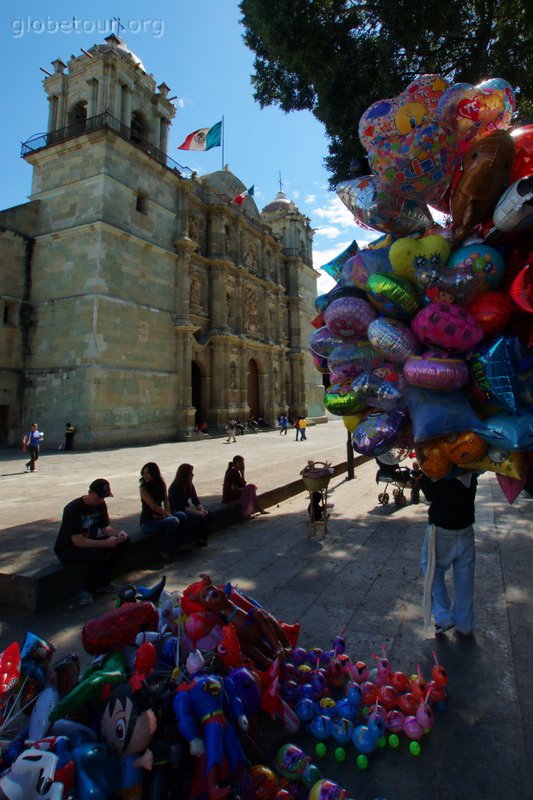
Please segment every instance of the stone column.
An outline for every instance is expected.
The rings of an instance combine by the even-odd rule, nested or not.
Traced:
[[[96,111],[98,94],[98,82],[96,78],[92,78],[87,81],[89,89],[88,93],[87,116],[88,121],[96,115]]]
[[[154,115],[152,125],[152,142],[156,148],[160,149],[161,129],[161,117],[157,115]]]
[[[131,88],[127,85],[123,85],[123,93],[122,114],[122,118],[121,120],[122,124],[128,128],[131,128],[132,102],[132,95]]]
[[[159,149],[166,155],[168,148],[168,141],[170,122],[167,118],[161,118],[161,128]]]
[[[58,108],[58,97],[55,95],[51,95],[53,96],[48,97],[49,106],[47,131],[50,133],[54,131],[58,128],[57,122]]]
[[[212,339],[210,344],[211,354],[211,391],[210,404],[211,412],[214,417],[213,421],[220,425],[225,424],[227,413],[227,384],[226,375],[227,371],[226,364],[226,344],[217,337]]]
[[[212,212],[208,218],[208,241],[207,243],[208,257],[213,258],[220,258],[225,256],[225,231],[224,226],[225,222],[224,217],[220,212]]]

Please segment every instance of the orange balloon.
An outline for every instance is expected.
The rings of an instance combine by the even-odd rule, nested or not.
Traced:
[[[415,448],[416,456],[421,469],[429,478],[436,479],[445,478],[450,472],[453,465],[446,452],[443,439],[439,437],[419,444]]]
[[[449,459],[453,464],[460,465],[466,465],[475,460],[482,458],[488,448],[488,444],[476,434],[470,431],[465,431],[446,438],[443,448]]]

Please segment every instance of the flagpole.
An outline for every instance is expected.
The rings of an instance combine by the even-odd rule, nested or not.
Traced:
[[[222,157],[222,164],[221,168],[223,171],[224,167],[224,117],[222,114],[222,135],[221,137],[222,149],[221,153]]]

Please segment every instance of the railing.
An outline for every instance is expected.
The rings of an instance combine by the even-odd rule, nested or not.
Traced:
[[[125,125],[106,111],[85,121],[78,121],[64,128],[49,132],[35,135],[21,145],[21,157],[66,140],[74,138],[90,131],[104,128],[111,129],[121,137],[154,159],[167,168],[172,170],[184,177],[191,177],[192,173],[191,169],[178,163],[150,142],[137,136],[132,137],[131,128]]]

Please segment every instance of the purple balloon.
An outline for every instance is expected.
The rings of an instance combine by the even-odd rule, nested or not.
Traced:
[[[327,308],[324,313],[324,321],[332,334],[346,340],[354,340],[365,334],[369,324],[378,317],[376,312],[367,301],[356,297],[345,296],[334,300]]]

